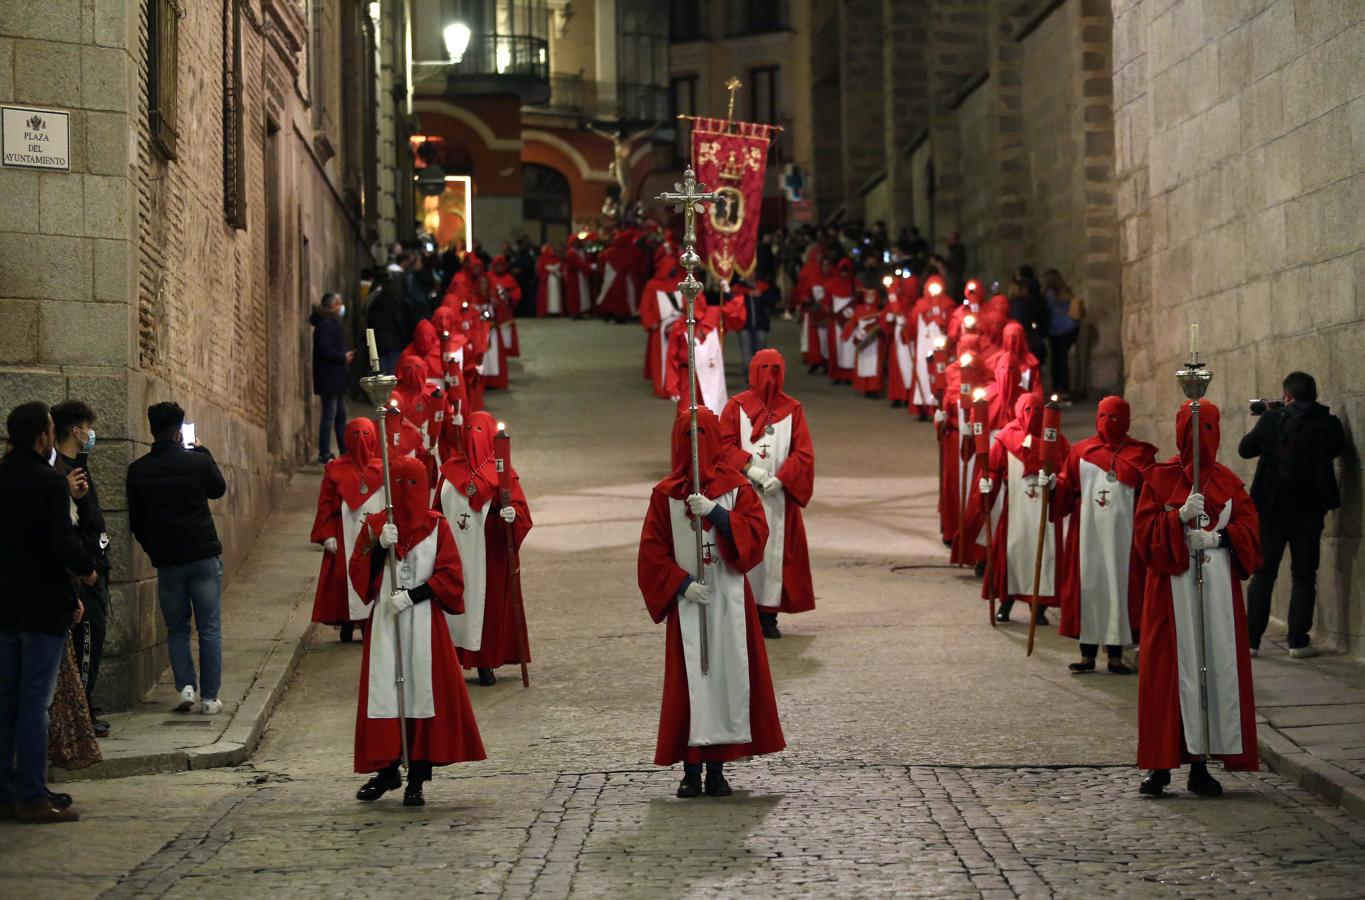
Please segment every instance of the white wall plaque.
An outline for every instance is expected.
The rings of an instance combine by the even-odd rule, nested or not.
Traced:
[[[3,154],[3,166],[68,171],[70,166],[69,112],[21,107],[4,106],[0,108],[3,125],[0,135],[0,148]]]

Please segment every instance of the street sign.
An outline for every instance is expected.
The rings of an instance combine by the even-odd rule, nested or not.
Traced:
[[[3,155],[3,166],[66,171],[70,171],[69,113],[63,111],[6,106],[0,108],[2,123],[0,130],[0,149]]]

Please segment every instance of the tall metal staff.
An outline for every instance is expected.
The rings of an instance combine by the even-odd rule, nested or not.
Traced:
[[[688,275],[677,287],[687,300],[688,317],[686,321],[690,412],[691,469],[694,493],[701,494],[698,441],[698,415],[695,332],[696,324],[696,300],[703,287],[694,274],[701,261],[695,250],[696,231],[695,214],[705,212],[704,202],[720,200],[720,194],[707,191],[705,185],[697,183],[694,170],[689,163],[685,170],[682,184],[675,183],[675,191],[661,193],[657,199],[675,205],[674,211],[684,213],[684,248],[680,261]],[[709,674],[709,639],[705,607],[698,605],[700,629],[700,667],[703,675]],[[701,519],[694,517],[697,581],[705,585],[703,534]]]
[[[1199,359],[1197,348],[1198,324],[1191,324],[1190,358],[1183,369],[1176,372],[1175,376],[1184,394],[1190,401],[1192,432],[1192,492],[1202,494],[1199,431],[1200,402],[1206,393],[1212,374]],[[1195,579],[1195,614],[1198,645],[1198,662],[1203,750],[1201,757],[1206,759],[1211,753],[1203,564],[1203,552],[1192,553]],[[1204,528],[1204,516],[1192,522],[1191,530]]]
[[[377,406],[387,521],[394,522],[390,473],[389,444],[386,419],[388,397],[399,381],[395,376],[381,373],[374,329],[367,329],[367,338],[372,374],[360,380],[360,384],[370,401]],[[409,757],[405,705],[405,678],[401,628],[395,615],[395,676],[402,764],[406,769],[409,765]],[[391,548],[387,558],[391,590],[397,590],[400,584],[396,552]]]

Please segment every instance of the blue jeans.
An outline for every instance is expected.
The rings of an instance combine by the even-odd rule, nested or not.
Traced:
[[[217,699],[221,685],[222,651],[221,624],[221,592],[223,567],[220,558],[214,557],[194,562],[158,568],[158,596],[167,629],[168,649],[176,687],[182,691],[185,686],[198,687],[203,700]],[[197,680],[190,646],[191,614],[198,634],[202,683]]]
[[[345,451],[344,436],[347,419],[345,398],[343,394],[321,394],[322,410],[319,438],[320,458],[330,455],[330,434],[335,433],[339,454]]]
[[[46,801],[46,774],[49,724],[48,711],[53,698],[62,659],[67,650],[68,635],[28,631],[0,632],[0,802],[30,805]]]

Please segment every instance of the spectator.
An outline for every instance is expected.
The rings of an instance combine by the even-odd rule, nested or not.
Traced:
[[[1291,553],[1291,590],[1287,620],[1290,657],[1305,658],[1318,655],[1310,640],[1316,601],[1316,575],[1320,558],[1320,542],[1327,512],[1339,508],[1341,503],[1333,462],[1346,448],[1343,426],[1326,406],[1318,403],[1314,377],[1299,371],[1290,373],[1283,382],[1283,407],[1266,411],[1238,445],[1241,458],[1258,460],[1250,493],[1259,513],[1263,561],[1250,580],[1247,598],[1249,644],[1255,655],[1268,622],[1274,585],[1286,545]]]
[[[1042,295],[1041,288],[1030,266],[1024,265],[1016,270],[1008,292],[1010,304],[1010,317],[1024,326],[1030,351],[1041,363],[1047,360],[1047,340],[1050,314],[1047,303]]]
[[[1083,314],[1083,305],[1057,270],[1048,268],[1043,275],[1043,294],[1049,308],[1049,326],[1048,341],[1051,358],[1052,388],[1062,401],[1070,401],[1071,388],[1069,353],[1080,335],[1080,318]]]
[[[65,478],[48,464],[56,443],[53,422],[46,404],[33,402],[17,406],[7,417],[9,450],[0,464],[0,504],[7,514],[0,518],[0,565],[7,576],[6,590],[0,594],[0,814],[35,823],[77,821],[80,815],[68,807],[55,805],[46,784],[49,712],[61,663],[68,652],[68,629],[81,621],[84,610],[70,579],[73,574],[86,586],[94,585],[98,576],[94,561],[69,517],[73,488],[83,496],[86,482],[80,474]]]
[[[366,323],[368,328],[374,330],[380,358],[381,370],[386,374],[394,374],[397,361],[402,351],[410,341],[416,325],[416,315],[406,294],[404,272],[391,266],[384,277],[379,294],[373,297],[368,305]]]
[[[929,252],[929,245],[922,235],[918,227],[912,226],[909,230],[909,234],[908,249],[911,256],[919,258],[927,256]]]
[[[55,467],[62,474],[85,479],[86,487],[82,496],[75,497],[76,528],[87,551],[95,562],[98,577],[93,585],[78,587],[78,595],[84,607],[83,621],[72,629],[80,677],[88,701],[87,710],[97,737],[109,737],[109,724],[96,716],[93,701],[105,639],[109,607],[108,578],[111,567],[107,554],[109,542],[103,513],[96,488],[88,472],[88,455],[96,448],[95,412],[81,400],[69,400],[51,408],[57,448]]]
[[[770,327],[768,306],[763,296],[754,285],[736,275],[733,285],[728,282],[722,282],[723,302],[730,300],[736,292],[743,295],[746,309],[746,317],[744,325],[738,332],[741,355],[741,371],[747,373],[751,359],[758,351],[766,348],[766,339]]]
[[[148,420],[153,439],[151,451],[131,464],[126,478],[130,528],[157,571],[159,602],[166,625],[170,662],[180,696],[176,711],[188,711],[194,707],[198,687],[201,713],[215,716],[223,707],[218,697],[221,684],[221,546],[207,502],[225,496],[226,483],[209,451],[196,440],[190,449],[181,442],[185,413],[175,402],[161,402],[148,407]],[[198,634],[202,683],[197,679],[189,641],[191,614]]]
[[[354,358],[354,351],[346,350],[342,322],[346,308],[339,293],[329,292],[323,295],[320,305],[311,313],[310,322],[314,329],[312,367],[313,393],[321,398],[322,416],[320,425],[318,463],[325,464],[333,458],[330,442],[332,433],[336,435],[338,449],[343,449],[344,432],[347,419],[345,397],[347,382],[347,367]]]

